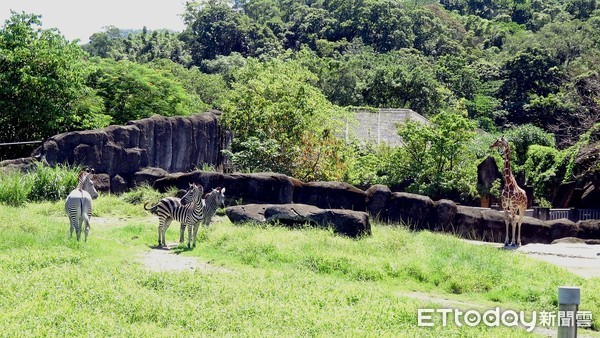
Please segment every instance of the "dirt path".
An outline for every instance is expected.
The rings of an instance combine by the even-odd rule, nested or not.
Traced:
[[[592,245],[583,243],[573,242],[569,243],[544,244],[539,244],[535,243],[522,246],[514,250],[522,252],[533,258],[548,262],[555,265],[563,267],[573,273],[586,278],[600,277],[600,245]],[[467,242],[480,245],[491,245],[499,248],[503,248],[503,244],[474,241],[468,240]]]
[[[198,271],[206,273],[211,272],[221,272],[230,273],[231,271],[227,269],[213,265],[208,262],[202,262],[197,259],[198,258],[182,256],[174,253],[171,249],[177,246],[177,244],[173,244],[165,248],[152,248],[151,250],[140,255],[140,261],[146,269],[155,272],[174,272],[187,271],[191,272]]]
[[[600,277],[600,245],[591,245],[580,243],[559,243],[555,244],[529,244],[521,247],[517,250],[525,253],[532,258],[538,259],[563,267],[576,274],[585,278]]]

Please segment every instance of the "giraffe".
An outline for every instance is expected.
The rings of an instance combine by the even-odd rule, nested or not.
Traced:
[[[504,180],[505,182],[501,197],[502,207],[505,213],[506,235],[505,242],[505,246],[515,246],[515,232],[518,227],[516,245],[521,246],[521,226],[527,205],[527,197],[525,191],[519,187],[512,173],[510,165],[510,151],[508,141],[501,135],[489,148],[497,148],[500,152],[504,160]],[[509,225],[512,225],[512,241],[509,242]],[[518,220],[517,219],[517,212],[519,213]]]

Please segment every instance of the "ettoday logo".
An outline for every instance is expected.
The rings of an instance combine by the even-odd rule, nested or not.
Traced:
[[[418,326],[425,327],[432,327],[436,325],[434,317],[441,316],[441,324],[444,328],[449,325],[455,325],[459,327],[465,325],[471,327],[482,325],[492,327],[507,326],[505,327],[521,326],[525,328],[527,332],[532,332],[538,326],[567,326],[590,327],[592,322],[592,316],[591,311],[577,311],[576,313],[564,311],[550,312],[544,311],[540,312],[534,311],[529,315],[523,311],[503,310],[497,307],[483,312],[476,310],[470,310],[464,311],[457,309],[446,308],[438,309],[418,309]]]

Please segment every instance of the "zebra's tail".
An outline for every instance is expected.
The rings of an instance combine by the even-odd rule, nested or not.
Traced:
[[[156,213],[156,211],[158,204],[155,205],[150,208],[147,208],[147,206],[149,203],[150,202],[146,202],[143,207],[147,211],[149,211],[154,214]]]

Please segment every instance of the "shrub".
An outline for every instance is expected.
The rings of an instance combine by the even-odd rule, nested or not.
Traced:
[[[65,198],[70,191],[76,187],[77,183],[77,176],[80,168],[58,165],[54,167],[47,166],[40,162],[38,162],[33,170],[25,174],[17,171],[8,172],[0,176],[0,202],[12,206],[21,206],[30,201],[56,201]]]
[[[524,124],[506,132],[506,137],[509,142],[512,143],[511,152],[517,165],[522,166],[525,162],[527,158],[527,153],[530,146],[534,144],[549,147],[555,147],[555,142],[553,134],[548,133],[538,127],[528,124]]]
[[[531,145],[527,153],[527,159],[524,165],[524,169],[528,184],[533,185],[535,197],[543,198],[551,200],[558,186],[562,182],[564,175],[564,166],[561,165],[565,154],[554,148],[537,145]]]

